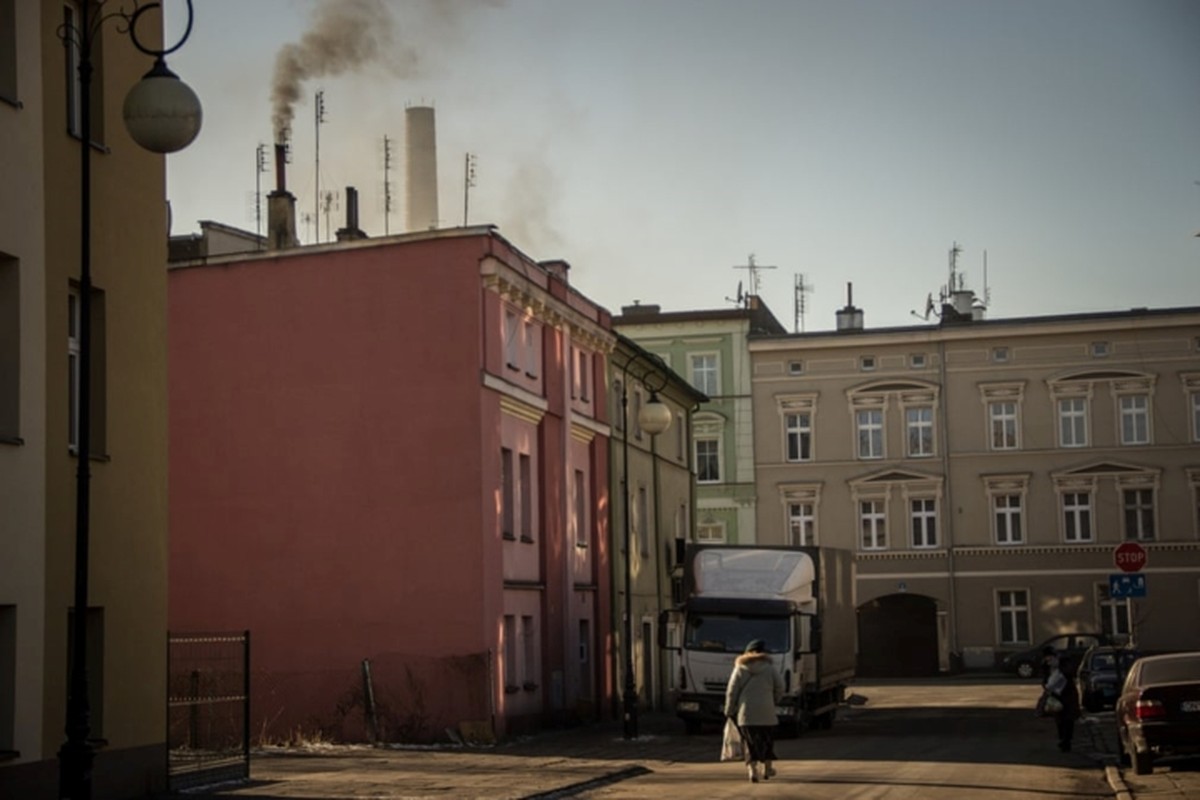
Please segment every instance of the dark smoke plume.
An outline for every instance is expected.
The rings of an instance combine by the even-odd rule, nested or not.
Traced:
[[[386,60],[396,67],[403,58],[397,61],[397,51],[393,48],[394,28],[391,12],[382,0],[323,0],[315,9],[312,26],[298,42],[287,44],[277,53],[272,91],[273,127],[277,143],[285,141],[305,82],[309,79],[337,75],[356,70],[378,60]]]

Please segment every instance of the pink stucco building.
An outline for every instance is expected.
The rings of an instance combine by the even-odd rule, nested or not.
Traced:
[[[276,740],[300,728],[352,740],[366,735],[362,661],[369,660],[381,734],[390,739],[430,740],[462,722],[487,722],[501,736],[549,722],[608,713],[612,693],[608,531],[608,427],[603,392],[604,364],[615,340],[608,313],[569,287],[565,262],[535,263],[488,226],[175,261],[169,272],[170,474],[170,625],[173,631],[249,629],[252,633],[252,732]]]

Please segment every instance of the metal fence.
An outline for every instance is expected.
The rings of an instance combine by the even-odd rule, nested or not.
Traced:
[[[250,632],[168,634],[168,782],[172,791],[248,779],[250,760]]]

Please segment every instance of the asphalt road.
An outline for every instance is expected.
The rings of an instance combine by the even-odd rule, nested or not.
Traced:
[[[1036,683],[996,676],[909,681],[876,681],[855,686],[856,702],[843,709],[833,728],[777,742],[777,778],[751,785],[741,764],[719,763],[720,734],[717,730],[688,737],[679,721],[667,714],[644,714],[637,740],[624,740],[619,722],[548,733],[491,748],[392,748],[334,747],[260,753],[253,758],[251,783],[182,796],[196,800],[251,798],[258,800],[338,800],[420,798],[500,798],[506,800],[628,800],[648,798],[763,798],[863,800],[1021,800],[1108,798],[1170,800],[1200,797],[1200,775],[1195,760],[1162,762],[1151,776],[1120,775],[1116,765],[1115,731],[1110,713],[1080,721],[1072,753],[1059,752],[1052,721],[1035,717],[1033,707],[1040,690]]]
[[[704,763],[664,764],[647,774],[576,796],[608,800],[656,797],[733,797],[818,798],[957,800],[1014,800],[1018,798],[1108,798],[1114,796],[1097,757],[1102,757],[1087,725],[1080,725],[1072,753],[1059,752],[1052,721],[1035,717],[1032,710],[1039,691],[1035,684],[1003,679],[984,682],[882,682],[860,686],[855,690],[866,702],[846,709],[832,729],[777,743],[779,775],[770,781],[751,786],[741,765]]]

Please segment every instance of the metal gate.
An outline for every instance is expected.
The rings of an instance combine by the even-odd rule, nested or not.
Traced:
[[[250,632],[206,633],[168,634],[168,783],[172,791],[248,779],[250,754]]]

